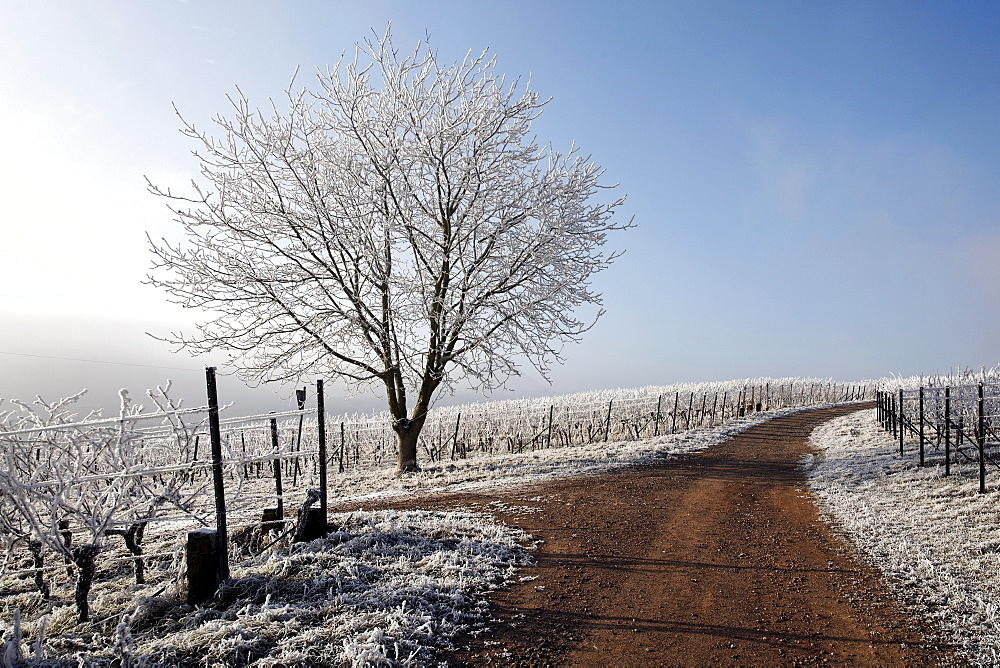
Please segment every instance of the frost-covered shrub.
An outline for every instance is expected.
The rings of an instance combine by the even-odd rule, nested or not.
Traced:
[[[149,432],[139,428],[139,423],[146,418],[141,404],[134,403],[125,389],[120,391],[119,417],[104,420],[99,413],[90,413],[81,420],[70,408],[83,393],[49,404],[39,397],[32,403],[10,401],[11,408],[0,412],[0,446],[4,463],[0,475],[0,527],[3,531],[7,563],[19,543],[31,552],[37,588],[44,598],[50,597],[49,585],[43,577],[44,553],[55,554],[75,567],[69,573],[77,579],[75,596],[81,621],[89,616],[88,598],[99,554],[107,547],[107,536],[121,535],[133,556],[135,579],[141,583],[144,576],[141,544],[145,527],[163,504],[189,510],[203,489],[191,484],[189,473],[182,467],[150,475],[157,463],[150,457],[157,452],[146,443]],[[189,432],[168,396],[169,385],[149,394],[160,410],[147,418],[164,423],[174,445],[168,459],[175,463],[186,455],[185,444]]]

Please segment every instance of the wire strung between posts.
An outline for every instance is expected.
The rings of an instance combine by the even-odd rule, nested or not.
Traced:
[[[145,414],[139,414],[120,417],[61,424],[50,425],[27,428],[12,431],[0,432],[0,437],[31,433],[35,433],[73,429],[106,426],[115,426],[128,422],[134,422],[159,419],[176,416],[207,412],[208,407],[198,407],[200,408],[181,409]]]

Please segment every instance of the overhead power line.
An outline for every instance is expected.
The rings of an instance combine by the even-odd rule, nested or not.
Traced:
[[[99,360],[75,358],[56,356],[0,351],[0,355],[5,355],[45,359],[112,365],[159,369],[177,370],[194,372],[203,370],[188,368],[158,365],[153,365]]]

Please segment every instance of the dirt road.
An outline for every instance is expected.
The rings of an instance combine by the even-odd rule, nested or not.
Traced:
[[[704,452],[609,474],[565,479],[512,492],[444,497],[417,502],[425,508],[461,507],[487,511],[545,541],[537,556],[538,564],[523,574],[536,577],[497,593],[490,601],[499,620],[483,637],[462,639],[463,649],[446,659],[453,665],[793,665],[830,663],[838,665],[934,665],[950,661],[947,652],[925,643],[919,628],[892,602],[875,572],[860,562],[822,520],[805,490],[804,475],[798,466],[811,430],[826,420],[856,410],[856,406],[812,411],[772,420]]]

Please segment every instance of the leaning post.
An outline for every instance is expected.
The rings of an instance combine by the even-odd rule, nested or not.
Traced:
[[[217,576],[220,583],[230,577],[225,495],[222,462],[221,435],[218,398],[215,367],[206,367],[206,380],[209,412],[209,426],[211,446],[213,479],[215,496],[217,541],[216,545],[217,559]]]
[[[298,454],[301,450],[301,446],[303,426],[304,416],[300,414],[298,424],[297,441],[295,449],[296,453],[294,460],[294,466],[293,485],[294,485],[296,477],[301,471]],[[307,397],[306,387],[295,390],[297,410],[302,411],[305,407]]]

